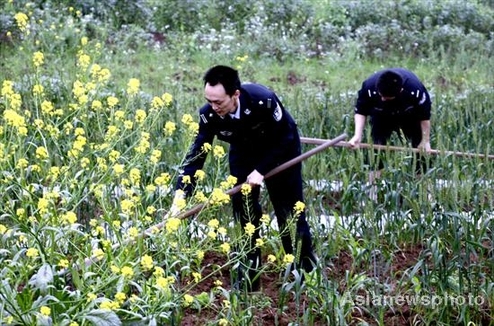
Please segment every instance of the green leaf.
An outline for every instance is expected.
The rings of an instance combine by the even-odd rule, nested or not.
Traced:
[[[118,326],[122,325],[122,324],[116,313],[110,310],[102,309],[96,309],[91,311],[86,315],[83,318],[91,322],[95,325],[102,326]]]
[[[29,285],[33,286],[35,289],[39,289],[40,291],[45,292],[49,284],[53,282],[53,271],[50,265],[48,264],[43,264],[45,265],[41,266],[37,273],[32,276],[29,282]]]

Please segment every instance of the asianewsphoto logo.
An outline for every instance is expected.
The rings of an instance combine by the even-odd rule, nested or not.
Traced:
[[[449,305],[450,306],[462,306],[466,305],[473,306],[480,306],[484,304],[486,299],[483,296],[470,294],[466,295],[454,295],[450,294],[440,295],[436,295],[432,294],[428,295],[408,294],[402,295],[385,295],[366,293],[368,294],[361,294],[353,296],[353,298],[346,297],[345,299],[350,300],[357,306],[386,306],[390,307],[403,306],[428,306],[433,308],[436,307]]]

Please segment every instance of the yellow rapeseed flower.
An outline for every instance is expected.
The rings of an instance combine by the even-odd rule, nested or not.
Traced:
[[[205,180],[204,179],[206,175],[206,173],[202,170],[197,170],[194,175],[195,178],[199,181]]]
[[[69,224],[73,224],[77,222],[77,216],[74,212],[70,211],[63,214],[61,218],[63,222],[65,222]]]
[[[28,248],[26,252],[26,256],[30,258],[37,258],[39,255],[39,251],[35,248]]]
[[[180,219],[172,217],[172,218],[167,219],[165,226],[165,228],[168,234],[169,234],[173,233],[177,231],[180,225],[181,221]]]
[[[195,283],[199,283],[202,278],[202,277],[201,273],[197,272],[193,272],[192,275],[193,278]]]
[[[41,66],[44,62],[44,54],[42,52],[38,51],[33,54],[33,63],[35,67],[37,67]]]
[[[33,95],[38,96],[42,96],[44,92],[44,88],[43,86],[39,84],[35,84],[33,87],[32,93],[33,91]]]
[[[171,179],[171,177],[169,173],[161,173],[160,176],[156,177],[154,181],[154,183],[158,186],[163,186],[167,184]]]
[[[67,268],[69,265],[69,261],[66,259],[60,259],[58,263],[58,266],[62,268]]]
[[[265,225],[269,225],[271,221],[271,219],[269,215],[270,214],[263,214],[260,219],[261,223],[263,223]]]
[[[127,232],[127,236],[130,238],[136,238],[139,234],[139,229],[136,227],[130,227]]]
[[[268,255],[267,259],[269,263],[274,263],[276,260],[276,256],[275,256],[271,254],[269,255]]]
[[[3,113],[4,120],[6,121],[8,126],[9,125],[15,127],[24,127],[25,125],[25,118],[19,114],[15,111],[14,110],[6,109]]]
[[[207,233],[208,238],[211,238],[212,240],[216,239],[217,235],[215,231],[211,230]]]
[[[136,95],[139,91],[140,86],[140,82],[139,80],[135,78],[130,78],[127,85],[127,94],[131,96]]]
[[[105,254],[103,250],[99,248],[97,248],[92,251],[92,257],[93,255],[96,259],[100,260],[103,259]]]
[[[203,144],[201,148],[202,151],[206,153],[210,152],[212,148],[212,145],[211,144],[206,142],[206,143]]]
[[[186,125],[188,126],[189,125],[194,122],[193,117],[192,119],[192,115],[188,114],[184,114],[182,117],[181,122]]]
[[[197,259],[201,261],[203,260],[205,254],[204,251],[200,250],[198,250],[196,254]]]
[[[46,101],[46,100],[41,103],[41,111],[46,114],[50,114],[49,115],[54,111],[54,107],[52,103],[50,101]]]
[[[208,198],[206,197],[202,191],[197,191],[195,195],[194,196],[195,200],[198,202],[203,203],[207,202]]]
[[[190,133],[190,134],[194,135],[198,133],[199,129],[199,124],[196,122],[191,122],[188,126],[188,130]]]
[[[17,161],[16,168],[17,168],[21,170],[25,168],[29,165],[29,163],[26,159],[22,158],[21,158]]]
[[[252,223],[248,222],[245,226],[244,229],[245,233],[250,237],[253,235],[256,229],[256,228]]]
[[[219,226],[219,221],[216,219],[212,219],[208,222],[208,226],[214,229],[218,228]]]
[[[121,268],[121,274],[126,278],[132,278],[134,276],[134,272],[132,268],[128,266],[125,266]]]
[[[153,110],[157,110],[162,107],[164,106],[164,102],[160,97],[154,96],[151,102],[151,109]]]
[[[225,242],[220,245],[221,251],[227,254],[230,252],[231,247],[229,243]]]
[[[305,208],[305,204],[303,202],[299,201],[297,201],[294,206],[294,212],[296,216],[301,214],[304,210]]]
[[[21,12],[14,14],[14,18],[18,27],[22,32],[26,31],[26,30],[28,26],[28,21],[29,19],[27,15]]]
[[[171,104],[173,100],[173,96],[172,95],[168,93],[164,93],[162,96],[162,100],[163,100],[166,106],[172,105]]]
[[[107,103],[110,108],[111,108],[115,107],[118,103],[119,102],[118,98],[117,98],[113,96],[109,96],[107,99]]]
[[[123,173],[124,171],[124,165],[122,164],[116,164],[113,166],[113,170],[115,174],[119,175]]]
[[[157,164],[161,158],[162,154],[163,153],[159,150],[154,149],[151,153],[150,161],[155,164]]]
[[[218,188],[214,188],[211,195],[210,204],[214,205],[218,205],[218,206],[229,203],[230,201],[230,196],[227,194],[222,190]]]
[[[169,283],[168,278],[166,278],[161,276],[156,279],[156,286],[161,289],[164,290],[168,289]]]
[[[184,306],[189,306],[193,303],[194,297],[188,294],[185,294],[183,298],[184,301],[183,302]]]
[[[129,173],[129,177],[131,181],[132,184],[137,186],[141,183],[140,182],[141,177],[140,170],[136,168],[132,168]]]
[[[81,51],[81,52],[78,53],[77,66],[81,67],[84,70],[88,68],[91,62],[91,57]]]
[[[145,120],[147,116],[146,112],[144,110],[140,109],[137,109],[135,113],[135,121],[138,123],[142,124]]]
[[[41,306],[40,309],[40,313],[45,316],[50,316],[51,312],[51,309],[49,307],[45,306]]]
[[[48,152],[46,148],[42,146],[41,146],[37,148],[35,152],[36,152],[36,158],[40,159],[41,160],[48,158]]]
[[[242,195],[246,196],[251,193],[252,188],[250,184],[245,183],[241,185],[241,191]]]
[[[140,263],[143,269],[146,270],[151,270],[154,266],[154,262],[152,257],[148,255],[145,255],[141,257]]]
[[[174,122],[168,121],[165,124],[164,128],[164,132],[166,136],[171,136],[174,132],[176,129],[176,124]]]
[[[121,303],[126,300],[127,297],[125,293],[121,292],[117,292],[115,295],[115,300],[120,303]]]
[[[292,263],[293,263],[295,258],[293,254],[286,254],[283,259],[283,263],[287,265],[291,264]]]

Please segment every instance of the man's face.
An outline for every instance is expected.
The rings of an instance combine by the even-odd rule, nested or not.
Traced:
[[[224,85],[219,84],[212,86],[208,83],[206,83],[205,88],[205,98],[212,107],[215,112],[220,116],[224,116],[229,113],[232,113],[236,110],[237,106],[238,97],[240,93],[238,89],[233,96],[227,95],[223,86]]]

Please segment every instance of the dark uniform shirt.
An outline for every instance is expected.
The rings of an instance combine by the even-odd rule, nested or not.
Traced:
[[[255,170],[264,175],[275,167],[298,155],[300,151],[300,141],[296,124],[274,92],[259,84],[243,84],[240,91],[238,112],[221,117],[214,112],[210,104],[204,105],[199,111],[200,120],[198,134],[186,157],[182,175],[190,175],[192,183],[195,172],[203,167],[207,154],[202,149],[205,143],[212,144],[215,137],[230,144],[229,158],[232,175],[239,177],[246,177],[242,175],[234,175],[249,173]],[[189,193],[193,190],[194,184],[184,187],[180,177],[177,186]],[[240,174],[236,171],[245,171]]]
[[[377,72],[364,81],[361,88],[358,93],[358,97],[355,108],[355,113],[366,116],[388,118],[399,117],[419,121],[430,120],[431,114],[431,102],[430,97],[425,87],[416,75],[410,71],[402,68],[392,68],[391,70],[400,74],[403,79],[403,90],[395,99],[387,101],[382,101],[376,86],[376,82],[383,71]]]

